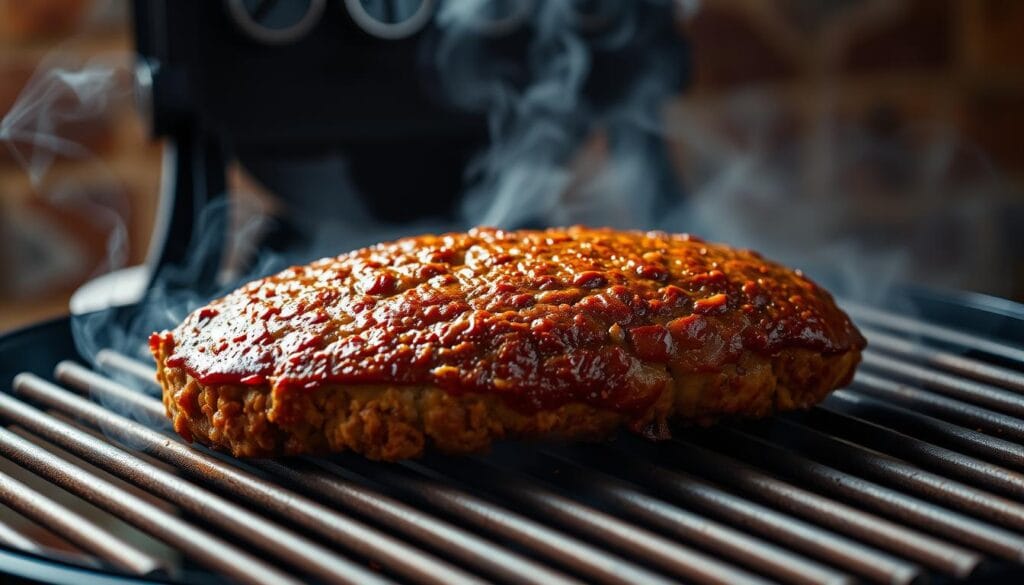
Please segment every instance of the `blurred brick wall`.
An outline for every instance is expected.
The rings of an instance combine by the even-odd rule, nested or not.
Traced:
[[[797,184],[810,185],[827,197],[837,186],[864,191],[850,207],[850,216],[860,214],[863,223],[850,229],[876,230],[891,238],[930,209],[972,196],[973,185],[997,185],[980,205],[1024,209],[1024,1],[1007,0],[709,0],[681,27],[693,42],[695,83],[677,105],[697,112],[718,125],[716,137],[749,141],[749,120],[769,126],[759,136],[773,148],[794,148],[793,160],[785,161],[803,174]],[[1008,270],[960,281],[945,276],[933,282],[1024,299],[1024,247],[1014,224],[1023,218],[1018,214],[999,218],[991,231],[1009,232],[1017,244],[994,241],[981,245],[964,239],[984,239],[937,229],[919,244],[932,249],[932,264],[913,276],[926,283],[956,247],[971,247],[983,263],[989,256],[1006,253]],[[952,146],[939,186],[961,192],[915,199],[906,192],[929,187],[911,183],[909,167],[938,152],[943,139]],[[741,117],[713,112],[732,95],[771,103],[768,116],[749,107]],[[853,139],[875,149],[851,164],[848,153]],[[828,165],[850,167],[824,181],[820,175]],[[686,168],[693,153],[682,149],[677,162]],[[979,223],[977,233],[989,232]]]
[[[56,134],[82,146],[95,155],[82,158],[59,157],[36,187],[6,144],[0,143],[0,283],[0,330],[66,311],[68,297],[73,289],[108,264],[107,244],[113,222],[109,212],[116,213],[127,228],[125,264],[139,263],[145,256],[155,206],[160,164],[160,149],[149,141],[126,95],[101,117],[60,124]],[[0,117],[7,114],[42,60],[57,53],[79,63],[97,57],[130,63],[131,40],[128,28],[127,2],[75,0],[0,0]]]
[[[820,76],[829,76],[865,120],[881,109],[895,109],[900,122],[908,124],[923,116],[943,117],[955,123],[1018,182],[1024,181],[1024,58],[1024,3],[1017,0],[774,0],[719,0],[704,3],[697,15],[683,26],[694,42],[695,93],[710,96],[750,85],[771,85],[781,91],[820,86]]]

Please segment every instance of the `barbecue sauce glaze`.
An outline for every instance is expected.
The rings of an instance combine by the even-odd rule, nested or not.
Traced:
[[[184,368],[203,384],[269,385],[277,393],[314,391],[325,384],[436,385],[451,393],[475,392],[497,394],[512,407],[529,413],[576,401],[625,413],[641,413],[657,399],[664,387],[644,381],[643,368],[662,364],[676,373],[716,371],[748,350],[768,355],[794,346],[831,354],[864,347],[864,339],[828,293],[798,272],[765,260],[755,252],[706,243],[694,236],[577,227],[542,231],[503,231],[484,227],[460,233],[402,239],[296,267],[248,284],[194,312],[173,332],[154,333],[149,343],[172,342],[175,348],[166,365]]]

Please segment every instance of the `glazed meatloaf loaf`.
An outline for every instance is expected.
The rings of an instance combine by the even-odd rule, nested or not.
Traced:
[[[401,239],[290,269],[252,283],[193,312],[179,327],[150,337],[167,412],[181,436],[248,457],[352,450],[374,459],[396,460],[420,455],[429,444],[443,452],[475,452],[504,437],[604,438],[621,427],[650,438],[667,438],[670,419],[706,423],[727,415],[754,417],[810,406],[850,380],[866,341],[826,291],[800,273],[766,260],[754,252],[704,242],[692,236],[576,227],[541,231],[503,231],[492,229]]]

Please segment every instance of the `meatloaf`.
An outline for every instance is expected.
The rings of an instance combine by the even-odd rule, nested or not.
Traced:
[[[690,235],[574,227],[532,231],[505,231],[480,227],[465,233],[420,236],[384,243],[290,269],[251,283],[193,312],[176,329],[153,334],[150,340],[167,411],[179,435],[242,456],[269,456],[353,450],[373,459],[394,460],[419,456],[428,446],[450,453],[476,452],[503,438],[600,439],[623,428],[654,440],[669,437],[671,420],[706,424],[724,416],[762,417],[774,412],[809,407],[851,379],[866,341],[828,293],[802,274],[748,251],[705,242]]]

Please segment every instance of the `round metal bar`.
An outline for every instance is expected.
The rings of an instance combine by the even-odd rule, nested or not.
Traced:
[[[856,443],[924,466],[950,476],[963,478],[974,484],[1024,500],[1024,475],[978,459],[921,440],[871,422],[844,414],[827,406],[819,406],[800,419],[801,423],[828,434],[839,435]]]
[[[108,349],[102,349],[96,353],[96,365],[102,369],[124,373],[155,388],[160,388],[155,378],[155,369],[152,363],[147,364],[115,351]]]
[[[855,541],[732,494],[708,482],[681,471],[668,469],[639,460],[626,460],[625,464],[612,469],[598,453],[584,455],[585,462],[634,478],[657,488],[660,493],[693,509],[709,513],[739,527],[756,532],[766,538],[825,561],[836,566],[879,582],[892,583],[913,583],[922,575],[918,567]]]
[[[984,382],[1019,392],[1024,392],[1024,374],[1013,370],[992,365],[976,359],[937,349],[874,329],[862,327],[872,349],[878,350]]]
[[[19,393],[57,410],[73,414],[92,425],[105,430],[112,438],[143,449],[150,455],[170,464],[200,481],[216,486],[263,509],[301,525],[357,553],[374,559],[397,572],[424,582],[447,583],[478,583],[479,579],[452,565],[353,519],[210,455],[204,453],[106,409],[79,396],[31,375],[20,375],[14,384]]]
[[[256,467],[301,487],[304,491],[368,516],[406,535],[439,549],[465,563],[494,576],[510,582],[567,585],[580,582],[513,552],[498,546],[456,526],[438,519],[392,498],[379,494],[360,485],[306,464],[284,464],[268,461],[253,462]]]
[[[480,488],[495,492],[528,508],[530,513],[558,523],[589,538],[599,540],[616,550],[627,552],[677,576],[700,583],[763,583],[764,579],[691,549],[676,544],[658,535],[560,495],[537,482],[520,475],[506,472],[492,465],[476,460],[461,460],[457,466],[450,461],[437,460],[430,463],[430,468]]]
[[[855,376],[852,388],[864,393],[906,406],[916,411],[944,419],[992,434],[1002,436],[1020,442],[1024,442],[1024,420],[1019,419],[966,403],[928,391],[859,371]]]
[[[574,492],[592,494],[647,525],[654,526],[671,535],[710,549],[759,572],[786,582],[809,584],[826,583],[837,584],[854,582],[852,577],[781,547],[751,536],[721,523],[705,518],[644,493],[629,483],[584,467],[565,456],[545,453],[544,457],[553,464],[545,464],[545,479],[564,484]]]
[[[34,554],[41,555],[45,554],[44,550],[38,543],[24,535],[9,524],[5,520],[0,520],[0,545],[17,549]]]
[[[625,585],[636,583],[667,583],[665,578],[611,552],[607,552],[569,535],[557,531],[513,511],[458,488],[424,477],[422,473],[415,473],[405,466],[385,466],[357,460],[350,465],[362,474],[371,475],[374,479],[402,492],[405,497],[423,502],[476,527],[481,531],[522,547],[544,558],[569,568],[595,582]],[[339,473],[337,466],[323,462],[317,462],[321,467],[333,473]],[[418,465],[407,466],[426,473],[432,473]]]
[[[981,556],[971,551],[940,540],[786,482],[730,457],[682,440],[675,440],[680,448],[672,450],[672,462],[772,505],[780,509],[891,552],[955,576],[964,577],[970,575],[982,562]]]
[[[124,406],[124,410],[133,414],[142,413],[142,417],[135,416],[131,418],[141,418],[144,422],[157,421],[166,423],[167,419],[165,408],[159,399],[123,385],[71,361],[62,361],[55,366],[54,377],[59,381],[86,392],[91,396],[96,396],[102,401],[112,401],[118,406]]]
[[[174,546],[200,562],[240,582],[261,585],[299,584],[299,582],[283,573],[278,569],[175,516],[171,515],[109,482],[90,473],[46,451],[6,429],[0,428],[0,454],[69,491],[121,518],[130,524]]]
[[[712,443],[717,447],[724,447],[744,460],[754,456],[758,467],[769,467],[773,471],[826,493],[850,500],[933,533],[950,538],[969,547],[1017,562],[1024,562],[1024,537],[1007,530],[886,487],[808,459],[763,439],[728,428],[720,428],[709,432],[701,444]]]
[[[30,519],[49,528],[83,550],[93,554],[121,570],[138,575],[144,575],[163,570],[162,562],[98,526],[76,512],[34,490],[25,484],[0,471],[0,502]]]
[[[1020,469],[1024,468],[1024,445],[991,436],[939,419],[860,393],[847,390],[839,390],[832,393],[824,404],[834,409],[887,427],[894,428],[932,442],[943,444],[961,452],[968,453],[1005,466]]]
[[[310,540],[299,536],[217,495],[163,470],[29,406],[5,395],[0,397],[0,416],[60,446],[115,475],[166,499],[260,549],[322,578],[336,582],[357,583],[385,583],[382,579]]]
[[[1024,394],[1018,393],[965,379],[879,354],[870,350],[863,353],[862,365],[868,369],[901,379],[917,383],[942,394],[1016,417],[1024,417]]]
[[[995,341],[917,319],[842,300],[841,305],[857,322],[864,322],[884,329],[899,331],[915,336],[919,336],[968,349],[972,349],[1020,363],[1024,365],[1024,349],[1009,344]]]
[[[761,435],[762,429],[754,432],[777,442],[790,445],[825,462],[912,492],[916,494],[1018,530],[1024,529],[1024,505],[922,469],[916,466],[885,454],[863,447],[784,419],[776,419],[766,435]],[[787,439],[779,440],[784,433]]]

